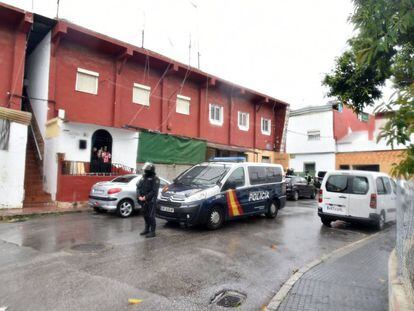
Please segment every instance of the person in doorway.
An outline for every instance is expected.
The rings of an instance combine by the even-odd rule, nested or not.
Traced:
[[[103,152],[103,148],[101,146],[97,152],[97,159],[98,157],[97,164],[97,171],[98,173],[102,173],[103,171],[103,161],[102,156]]]
[[[111,153],[108,151],[107,146],[104,146],[102,154],[102,159],[104,168],[104,172],[109,173],[111,172]]]
[[[155,214],[156,202],[158,194],[160,182],[158,177],[156,175],[155,168],[154,164],[148,162],[144,164],[142,169],[144,173],[143,176],[137,185],[137,193],[138,201],[142,207],[144,216],[145,224],[145,229],[139,235],[144,235],[148,238],[155,237],[156,222],[155,218]]]
[[[98,150],[96,147],[93,147],[92,152],[91,164],[90,168],[90,172],[93,173],[97,172],[98,168]]]

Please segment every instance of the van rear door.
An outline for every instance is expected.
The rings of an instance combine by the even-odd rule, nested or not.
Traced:
[[[333,174],[328,176],[324,187],[325,193],[323,195],[322,212],[329,214],[345,216],[349,215],[349,198],[350,196],[348,192],[349,175],[341,174]]]
[[[373,186],[369,187],[369,181],[368,177],[362,176],[351,176],[350,179],[350,185],[349,214],[350,216],[364,218],[369,218],[369,214],[372,213],[372,208],[371,210],[370,205],[371,195],[370,188],[373,189]]]

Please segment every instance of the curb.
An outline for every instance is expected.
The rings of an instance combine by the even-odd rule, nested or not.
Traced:
[[[26,218],[30,218],[43,216],[48,215],[58,215],[74,213],[78,213],[85,212],[89,211],[89,209],[84,209],[78,208],[80,209],[68,210],[64,210],[60,211],[58,210],[39,212],[35,212],[26,214],[10,215],[0,215],[0,222],[9,222],[22,220],[26,220]]]
[[[320,258],[314,260],[302,267],[289,278],[282,286],[266,307],[262,311],[276,311],[279,307],[297,281],[307,272],[314,267],[335,256],[342,256],[350,252],[357,246],[377,236],[380,232],[374,234],[352,243],[344,246],[320,257]]]

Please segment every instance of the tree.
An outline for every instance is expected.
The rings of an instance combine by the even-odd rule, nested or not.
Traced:
[[[376,111],[389,112],[390,117],[386,125],[382,130],[378,139],[385,139],[388,145],[393,146],[397,143],[406,144],[408,147],[403,156],[393,168],[393,175],[409,178],[414,177],[414,144],[409,138],[414,132],[414,0],[353,0],[355,9],[350,19],[354,26],[356,35],[348,40],[349,48],[343,55],[336,59],[336,65],[332,72],[324,77],[323,83],[329,87],[328,95],[335,97],[343,103],[349,105],[357,113],[361,112],[365,107],[374,105],[375,101],[381,98],[382,94],[381,89],[387,80],[391,81],[395,92],[390,101],[379,106]]]

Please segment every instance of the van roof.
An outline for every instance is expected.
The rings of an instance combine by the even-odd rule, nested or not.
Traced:
[[[381,176],[390,177],[388,174],[380,172],[367,171],[359,170],[337,170],[333,171],[328,171],[327,174],[332,175],[332,174],[351,175],[357,175],[355,174],[361,175],[377,177]]]

